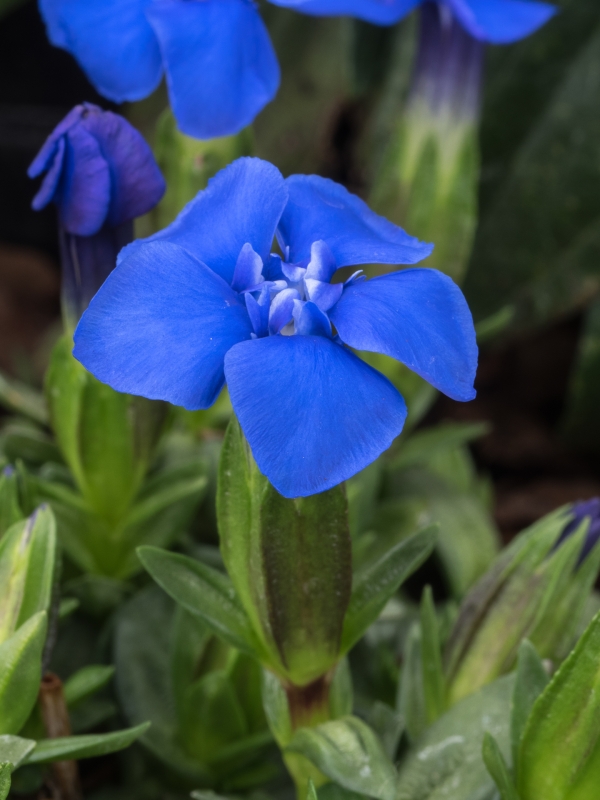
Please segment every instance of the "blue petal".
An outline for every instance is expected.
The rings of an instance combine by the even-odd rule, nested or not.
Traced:
[[[344,292],[340,301],[328,314],[343,341],[353,348],[386,354],[403,363],[445,394],[456,400],[469,401],[476,395],[473,386],[477,365],[478,352],[472,318],[463,294],[450,278],[440,272],[430,269],[409,269],[350,285]]]
[[[111,200],[107,220],[110,225],[117,226],[144,214],[151,210],[160,200],[166,190],[166,184],[149,146],[140,133],[121,116],[110,112],[106,112],[90,104],[85,104],[85,112],[81,124],[98,142],[103,156],[107,162],[111,173]]]
[[[279,66],[266,29],[253,3],[246,0],[203,0],[197,3],[186,0],[156,0],[148,9],[148,17],[159,39],[164,60],[172,108],[181,131],[197,138],[207,139],[236,133],[249,124],[264,106],[274,98],[279,85]]]
[[[224,382],[223,363],[226,352],[235,344],[250,337],[252,328],[243,300],[220,278],[180,247],[166,242],[154,242],[146,245],[120,264],[110,275],[92,301],[76,329],[74,355],[92,374],[118,391],[164,400],[191,410],[209,407],[215,400]]]
[[[332,333],[331,324],[328,318],[315,303],[296,301],[294,311],[295,334],[305,336],[324,336],[332,339]]]
[[[48,169],[56,153],[57,144],[67,131],[78,122],[79,122],[85,110],[84,104],[74,107],[56,127],[47,138],[44,144],[29,167],[27,173],[30,178],[35,178]]]
[[[150,94],[159,84],[162,76],[162,65],[159,47],[152,29],[145,15],[145,10],[152,0],[42,0],[41,10],[47,25],[50,40],[56,45],[68,50],[77,60],[96,89],[104,96],[116,102],[140,100]]]
[[[532,34],[547,22],[559,10],[549,3],[526,0],[446,0],[462,24],[475,39],[497,44],[511,43]]]
[[[32,208],[37,211],[45,207],[50,201],[54,199],[62,173],[65,149],[65,140],[61,137],[53,146],[52,162],[48,163],[49,168],[47,173],[38,192],[35,196],[32,202]]]
[[[263,262],[259,255],[255,252],[250,244],[246,242],[241,250],[237,260],[231,285],[235,291],[240,292],[256,286],[262,282],[262,274]]]
[[[269,316],[269,329],[270,333],[275,334],[279,333],[292,319],[295,302],[300,299],[300,295],[295,289],[287,288],[276,295],[271,302]]]
[[[360,199],[335,182],[315,175],[293,175],[286,180],[290,196],[277,231],[281,246],[290,248],[289,261],[297,262],[310,257],[312,244],[321,239],[329,246],[338,267],[371,263],[386,264],[414,264],[427,257],[433,251],[433,246],[421,242],[373,211]]]
[[[95,138],[80,126],[74,126],[68,132],[65,138],[66,143],[62,177],[56,196],[61,224],[70,233],[81,236],[90,236],[96,234],[104,224],[108,213],[111,193],[110,170]]]
[[[265,285],[261,291],[257,301],[251,293],[244,294],[246,306],[252,325],[254,332],[257,336],[266,336],[268,333],[268,326],[270,306],[270,290],[268,285]]]
[[[232,404],[259,468],[284,497],[306,496],[324,491],[353,476],[377,458],[401,431],[406,417],[406,406],[401,396],[386,378],[368,366],[347,349],[322,336],[273,336],[237,345],[228,352],[225,361],[225,371]]]
[[[270,258],[270,252],[277,224],[287,201],[287,189],[281,173],[271,164],[256,158],[240,158],[221,171],[209,181],[208,188],[200,192],[184,209],[171,225],[148,239],[135,242],[122,253],[123,258],[149,241],[166,240],[180,245],[230,283],[242,247],[248,242],[266,263]]]
[[[348,16],[363,20],[378,25],[392,25],[411,12],[423,0],[269,0],[276,5],[292,8],[301,13],[317,16]]]
[[[334,257],[328,245],[324,241],[320,240],[312,243],[310,261],[307,267],[306,274],[306,278],[313,279],[323,282],[330,282],[338,268]]]
[[[304,280],[309,299],[322,311],[326,312],[338,302],[342,294],[344,288],[343,284],[331,284],[308,278]]]

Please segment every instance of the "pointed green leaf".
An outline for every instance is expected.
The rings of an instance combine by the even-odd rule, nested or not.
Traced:
[[[396,792],[396,771],[377,736],[364,722],[353,716],[347,716],[338,720],[327,722],[313,728],[301,728],[294,735],[286,750],[304,755],[322,772],[331,779],[345,788],[381,800],[394,800]]]
[[[152,547],[143,547],[138,550],[140,559],[147,570],[161,587],[187,610],[202,617],[213,631],[235,647],[253,655],[260,651],[259,645],[253,632],[247,616],[241,606],[230,580],[220,572],[188,557]]]
[[[423,593],[420,612],[421,630],[421,645],[424,695],[426,706],[428,723],[431,723],[441,716],[445,710],[446,703],[445,699],[446,689],[442,665],[441,652],[438,625],[431,587],[427,586]]]
[[[600,613],[592,621],[576,647],[554,676],[547,687],[534,704],[522,737],[518,763],[517,786],[521,800],[582,800],[596,796],[600,778]]]
[[[12,763],[13,768],[17,768],[32,750],[37,743],[33,740],[12,735],[0,735],[0,761]]]
[[[408,735],[411,741],[417,740],[427,727],[428,722],[423,680],[422,652],[421,643],[421,629],[419,623],[414,623],[409,630],[405,647],[404,660],[398,686],[397,709],[404,719]]]
[[[318,795],[314,783],[310,777],[308,783],[307,800],[318,800]]]
[[[512,676],[506,676],[465,699],[453,707],[429,727],[405,755],[400,765],[397,800],[479,800],[492,800],[495,787],[482,759],[482,744],[485,733],[489,732],[495,737],[505,758],[510,754],[509,731],[509,712],[514,680]]]
[[[0,541],[0,642],[3,641],[36,613],[49,609],[55,579],[56,561],[56,528],[54,516],[51,510],[46,506],[38,509],[31,517],[15,524]]]
[[[523,732],[533,705],[544,690],[550,679],[534,647],[528,640],[524,640],[521,645],[519,651],[516,677],[511,709],[511,739],[513,763],[518,771],[518,753]]]
[[[427,558],[432,552],[436,539],[437,526],[433,525],[422,530],[398,544],[375,562],[364,567],[355,575],[351,597],[343,628],[341,650],[344,654],[360,639],[370,624],[376,620],[387,602],[408,576],[414,572]]]
[[[483,741],[482,750],[482,754],[484,762],[497,787],[500,794],[501,800],[519,800],[518,794],[502,753],[495,738],[490,733],[486,731]]]
[[[6,800],[11,786],[11,779],[12,763],[5,762],[0,764],[0,800]]]
[[[47,620],[46,612],[42,611],[32,617],[8,639],[0,645],[0,734],[17,734],[29,716],[37,699],[41,674],[41,659],[46,636]]]
[[[115,669],[113,666],[91,664],[82,668],[73,674],[64,684],[64,694],[65,700],[69,706],[74,705],[90,695],[96,692],[108,683],[114,675]]]
[[[135,727],[106,734],[92,734],[41,740],[23,762],[27,764],[44,764],[64,760],[75,760],[106,755],[127,748],[148,730],[150,723],[148,722]]]
[[[17,472],[11,467],[5,467],[0,474],[0,539],[8,529],[17,522],[21,520],[26,516],[21,509],[19,500],[18,479]]]

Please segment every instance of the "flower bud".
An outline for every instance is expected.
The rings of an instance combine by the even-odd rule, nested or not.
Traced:
[[[464,600],[446,646],[445,664],[450,704],[454,703],[513,668],[520,642],[526,637],[534,644],[541,657],[556,660],[564,658],[577,636],[584,607],[597,575],[600,564],[600,547],[596,546],[600,537],[597,514],[600,504],[595,499],[553,512],[519,535],[497,560]]]
[[[120,249],[133,239],[132,221],[153,208],[165,192],[165,183],[150,148],[141,135],[122,117],[91,104],[85,103],[74,108],[50,135],[27,172],[31,178],[47,173],[31,206],[38,211],[53,200],[58,209],[63,280],[62,295],[64,312],[68,326],[73,327],[95,293],[116,264],[116,257]]]

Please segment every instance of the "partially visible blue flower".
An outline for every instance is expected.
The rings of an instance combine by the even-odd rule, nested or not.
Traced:
[[[364,264],[413,264],[427,257],[433,250],[369,209],[364,202],[336,183],[320,177],[296,175],[285,180],[274,166],[258,159],[241,158],[219,173],[168,228],[145,240],[137,240],[122,251],[116,268],[88,307],[76,330],[74,355],[99,379],[120,391],[168,401],[195,410],[213,404],[226,380],[233,406],[260,469],[286,498],[319,493],[354,475],[378,457],[401,431],[408,411],[394,385],[354,354],[349,348],[383,353],[398,359],[450,397],[463,401],[472,400],[478,354],[471,314],[460,290],[446,275],[431,269],[407,269],[366,280],[359,269],[343,283],[331,283],[338,268]],[[284,257],[270,253],[275,234]]]
[[[589,525],[579,558],[578,565],[582,563],[591,552],[600,539],[600,498],[593,498],[586,501],[581,501],[574,503],[570,510],[572,517],[571,521],[566,525],[556,544],[557,547],[576,532],[580,527],[583,521],[588,519]]]
[[[536,0],[441,0],[435,3],[430,0],[271,0],[274,4],[293,8],[304,13],[322,16],[348,15],[380,25],[389,25],[397,22],[420,5],[439,5],[443,13],[454,15],[471,36],[481,41],[496,44],[512,43],[533,33],[548,21],[557,11],[556,6]]]
[[[62,268],[62,299],[64,316],[68,328],[73,327],[90,300],[114,267],[119,250],[133,239],[133,219],[151,210],[163,196],[166,185],[150,148],[141,135],[122,117],[87,103],[75,107],[50,135],[27,172],[32,179],[46,172],[40,189],[32,202],[33,209],[40,210],[53,200],[58,209]]]
[[[141,100],[156,89],[165,73],[172,108],[181,131],[197,138],[209,138],[236,133],[251,122],[259,111],[275,96],[279,83],[279,67],[268,33],[252,0],[38,0],[51,43],[70,52],[78,61],[97,90],[104,96],[116,102]]]

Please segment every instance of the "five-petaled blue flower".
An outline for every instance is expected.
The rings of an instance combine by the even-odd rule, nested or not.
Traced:
[[[252,0],[38,0],[51,43],[70,52],[78,61],[97,90],[104,96],[116,102],[141,100],[155,90],[165,73],[173,111],[182,131],[197,138],[209,138],[236,133],[251,122],[261,109],[275,97],[279,83],[279,67],[268,33]],[[442,4],[451,10],[473,37],[492,42],[510,42],[527,35],[542,25],[555,12],[553,6],[533,0],[445,0]],[[348,15],[377,24],[388,25],[396,23],[424,0],[270,0],[275,4],[313,15]]]
[[[74,355],[99,379],[120,391],[168,401],[195,410],[213,404],[226,379],[233,407],[260,469],[286,498],[321,492],[356,474],[386,450],[402,429],[407,412],[404,400],[388,379],[361,360],[349,348],[386,354],[402,362],[450,397],[462,401],[473,399],[478,350],[471,315],[462,293],[449,277],[432,269],[406,269],[367,280],[358,271],[342,284],[330,282],[338,268],[363,264],[415,264],[433,250],[369,209],[364,202],[336,183],[322,177],[295,175],[285,180],[274,166],[258,159],[241,158],[219,173],[168,228],[145,240],[137,240],[122,251],[117,266],[92,301],[76,329]],[[284,257],[270,254],[275,234]]]
[[[150,148],[138,131],[119,115],[105,111],[94,105],[85,103],[74,108],[50,135],[28,170],[29,177],[34,178],[45,172],[43,183],[32,204],[34,210],[39,210],[53,200],[57,204],[61,225],[68,233],[78,236],[92,237],[106,224],[116,227],[146,213],[158,203],[166,189],[165,182]]]

